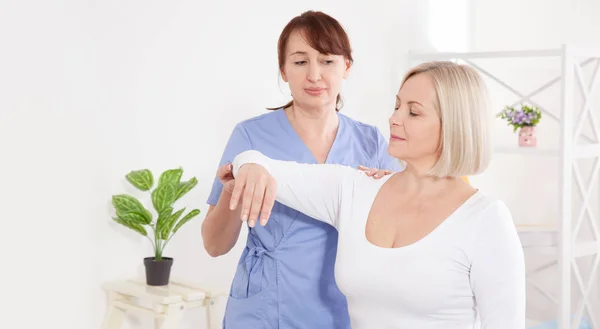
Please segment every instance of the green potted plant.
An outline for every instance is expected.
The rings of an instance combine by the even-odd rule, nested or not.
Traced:
[[[506,121],[508,125],[513,127],[513,132],[519,131],[519,146],[524,147],[535,147],[537,144],[536,128],[542,117],[542,113],[540,109],[535,106],[523,105],[518,108],[507,106],[495,116]]]
[[[154,256],[144,258],[147,285],[157,286],[168,285],[173,258],[163,256],[163,252],[168,243],[182,226],[200,213],[199,209],[193,209],[184,215],[185,207],[174,212],[174,203],[197,185],[197,179],[193,177],[187,181],[181,182],[183,172],[181,168],[165,170],[160,176],[158,183],[154,189],[154,178],[151,171],[147,169],[132,171],[125,176],[127,181],[140,191],[149,192],[154,213],[144,207],[138,199],[130,195],[124,194],[112,195],[112,204],[116,212],[114,221],[148,238],[154,249]]]

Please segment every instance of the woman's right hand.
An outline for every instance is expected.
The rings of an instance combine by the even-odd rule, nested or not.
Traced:
[[[392,171],[383,169],[371,168],[360,165],[359,164],[358,169],[366,173],[367,176],[376,178],[377,179],[381,178],[387,175],[389,175],[393,173]]]
[[[223,186],[223,190],[231,194],[233,191],[235,183],[235,180],[233,176],[232,168],[232,164],[229,163],[222,166],[218,168],[217,173],[217,178],[219,179]]]
[[[275,180],[267,170],[262,165],[248,163],[241,166],[238,171],[235,178],[230,207],[231,210],[235,210],[240,201],[240,197],[242,197],[242,202],[241,217],[242,221],[248,221],[249,227],[254,227],[260,212],[260,224],[264,227],[267,223],[275,202],[277,185]]]

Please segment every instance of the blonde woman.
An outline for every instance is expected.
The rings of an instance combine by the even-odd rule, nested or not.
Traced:
[[[232,198],[232,209],[242,200],[241,212],[252,227],[259,218],[264,226],[276,200],[333,226],[339,231],[339,237],[335,275],[337,283],[347,299],[352,328],[464,329],[469,328],[502,329],[525,328],[525,274],[522,248],[509,211],[504,203],[470,186],[460,177],[478,174],[485,170],[490,160],[490,148],[486,94],[480,76],[470,67],[447,62],[432,62],[418,66],[407,74],[397,95],[396,107],[389,121],[391,134],[388,153],[406,164],[405,170],[376,180],[353,168],[334,164],[314,165],[269,159],[257,151],[247,151],[237,156],[233,163],[233,174],[236,180]]]

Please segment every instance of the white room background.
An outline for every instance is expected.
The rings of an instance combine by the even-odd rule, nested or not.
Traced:
[[[600,7],[594,0],[516,1],[467,0],[449,1],[377,1],[352,3],[320,0],[291,3],[279,1],[91,1],[0,1],[0,194],[5,232],[2,240],[4,259],[0,273],[10,305],[2,308],[0,319],[17,328],[32,328],[50,324],[67,328],[99,328],[105,309],[105,298],[99,286],[106,280],[142,275],[142,258],[150,254],[149,241],[111,223],[110,195],[124,192],[137,193],[125,184],[124,175],[132,169],[148,168],[156,172],[182,165],[185,178],[196,176],[200,183],[180,204],[201,209],[202,214],[177,234],[165,253],[175,258],[172,276],[226,291],[245,241],[245,228],[236,247],[227,255],[213,260],[204,252],[199,228],[207,208],[205,204],[221,152],[235,123],[265,112],[264,108],[288,102],[290,94],[277,73],[276,40],[286,21],[308,9],[322,10],[337,18],[348,31],[354,49],[355,67],[343,87],[344,114],[377,126],[387,135],[387,122],[409,50],[493,50],[555,47],[565,42],[598,43]],[[496,170],[515,159],[499,159],[487,176],[473,178],[474,183],[507,197],[512,210],[521,217],[538,217],[542,207],[551,202],[535,188],[527,192],[537,210],[531,211],[508,192],[524,189],[521,179],[532,175],[516,171],[508,184]],[[197,312],[185,316],[183,328],[203,328],[203,313]],[[129,317],[129,328],[147,328],[146,322]],[[498,128],[503,143],[514,143],[515,136]]]

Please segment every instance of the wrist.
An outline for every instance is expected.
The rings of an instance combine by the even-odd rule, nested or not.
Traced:
[[[223,186],[219,200],[220,201],[226,202],[228,204],[230,200],[232,195],[232,191],[229,191],[226,186]]]

